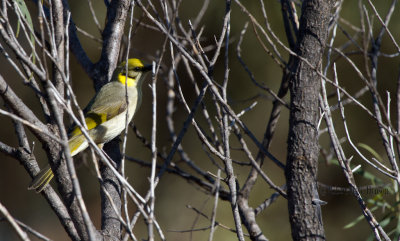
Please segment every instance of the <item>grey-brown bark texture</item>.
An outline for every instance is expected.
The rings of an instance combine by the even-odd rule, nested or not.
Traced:
[[[318,132],[317,127],[319,116],[319,104],[318,100],[320,88],[320,77],[316,71],[320,69],[324,48],[328,33],[328,28],[329,20],[333,6],[333,1],[319,0],[309,0],[303,2],[302,11],[302,15],[300,21],[300,28],[296,54],[307,61],[296,58],[292,67],[292,75],[290,81],[291,104],[290,105],[290,124],[288,140],[288,150],[286,171],[289,217],[291,225],[293,240],[325,240],[324,230],[319,206],[313,204],[313,199],[317,198],[317,187],[316,183],[319,148],[318,143]]]

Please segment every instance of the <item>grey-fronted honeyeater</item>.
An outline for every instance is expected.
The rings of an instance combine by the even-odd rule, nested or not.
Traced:
[[[115,70],[111,81],[102,87],[92,99],[84,110],[85,120],[89,135],[96,144],[101,147],[106,143],[118,136],[125,128],[126,124],[126,113],[128,110],[128,122],[130,122],[141,103],[142,93],[141,88],[144,77],[144,73],[151,70],[151,65],[144,65],[139,59],[132,58],[128,60],[126,72],[126,61],[122,62]],[[69,146],[72,157],[86,149],[89,145],[88,141],[82,133],[79,127],[75,126],[69,133]],[[28,189],[34,189],[40,193],[48,184],[54,175],[49,165],[41,170],[31,183]],[[127,97],[128,99],[129,106],[127,106]]]

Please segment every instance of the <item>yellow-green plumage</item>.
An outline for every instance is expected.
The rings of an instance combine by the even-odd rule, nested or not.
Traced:
[[[110,141],[120,134],[124,129],[126,125],[126,111],[128,111],[128,122],[130,122],[141,103],[141,88],[144,77],[143,73],[150,70],[152,66],[144,66],[140,60],[136,59],[128,59],[128,71],[126,71],[126,62],[121,63],[114,72],[112,81],[102,87],[99,91],[89,103],[85,110],[85,122],[90,136],[97,145],[101,146]],[[71,156],[74,156],[88,147],[88,142],[77,125],[69,132],[69,145]],[[42,169],[30,184],[29,189],[34,189],[38,192],[42,191],[50,181],[54,175],[49,165]],[[129,108],[127,104],[127,95],[128,96]]]

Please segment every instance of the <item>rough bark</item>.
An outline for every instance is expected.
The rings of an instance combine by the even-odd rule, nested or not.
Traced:
[[[285,172],[287,183],[288,205],[293,240],[325,240],[325,237],[320,208],[315,202],[318,198],[316,181],[317,177],[318,156],[319,152],[317,126],[319,118],[319,104],[318,99],[320,88],[320,77],[317,73],[320,67],[327,37],[329,20],[333,6],[333,1],[319,0],[305,0],[302,6],[302,15],[300,21],[300,27],[296,52],[299,57],[297,57],[291,69],[292,73],[290,81],[290,92],[291,96],[290,111],[290,123],[288,139],[288,148],[287,163]]]
[[[100,162],[100,172],[103,180],[102,187],[100,190],[101,198],[101,202],[102,222],[101,227],[103,236],[107,240],[120,240],[121,236],[121,223],[118,217],[121,213],[121,185],[117,178],[108,166],[102,162]],[[116,139],[108,143],[104,147],[104,149],[108,154],[115,162],[118,170],[121,164],[120,160],[123,159],[119,150],[119,141],[120,140]],[[107,191],[112,200],[112,201],[108,198],[106,193],[105,193],[104,189]],[[116,210],[118,213],[117,215]]]

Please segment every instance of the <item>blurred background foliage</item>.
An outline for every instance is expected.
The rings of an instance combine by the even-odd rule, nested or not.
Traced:
[[[167,236],[167,240],[206,240],[209,231],[186,232],[182,231],[209,226],[210,222],[196,213],[190,206],[210,215],[214,198],[208,195],[191,183],[171,174],[166,174],[156,189],[156,216]],[[31,179],[17,161],[0,153],[1,166],[0,171],[0,199],[14,217],[20,220],[54,240],[69,240],[57,218],[41,195],[26,189]],[[240,32],[248,19],[236,4],[232,4],[231,45],[229,54],[230,68],[229,97],[232,106],[237,113],[257,100],[255,108],[245,114],[243,119],[260,141],[265,130],[271,108],[271,97],[253,84],[236,58],[236,47]],[[347,229],[343,227],[352,222],[362,213],[354,197],[350,194],[333,195],[325,192],[320,198],[329,203],[322,207],[324,224],[327,238],[331,240],[366,240],[371,234],[371,230],[364,220]],[[242,56],[258,81],[277,91],[282,77],[282,71],[263,49],[256,38],[250,24],[241,46]],[[346,116],[354,143],[364,143],[383,156],[384,151],[375,121],[357,106],[349,105],[346,109]],[[272,240],[287,240],[291,239],[286,200],[280,197],[273,205],[262,212],[257,219],[266,236]],[[85,199],[91,216],[96,225],[100,226],[100,209],[99,186],[89,159],[90,155],[83,154],[78,157],[78,175]],[[135,29],[130,56],[138,57],[149,63],[158,55],[165,38],[159,32],[140,27]],[[382,57],[379,62],[378,75],[378,89],[385,98],[387,91],[391,93],[393,119],[394,121],[396,81],[399,76],[399,58],[387,58]],[[214,36],[220,36],[225,8],[225,1],[211,1],[201,26],[205,28],[201,38],[203,47],[214,44]],[[37,98],[32,98],[33,91],[26,87],[16,73],[6,62],[3,55],[0,58],[1,74],[27,105],[31,107],[38,116],[42,117]],[[165,121],[166,86],[165,81],[167,77],[165,72],[160,74],[157,86],[158,148],[170,149],[170,138]],[[70,64],[74,90],[83,108],[94,94],[93,84],[71,54]],[[98,38],[102,36],[95,26],[86,1],[69,1],[72,17],[78,27]],[[216,168],[208,161],[195,132],[191,126],[183,141],[183,145],[190,156],[199,166],[216,174]],[[148,85],[144,84],[143,104],[134,119],[134,123],[145,137],[150,139],[152,98]],[[285,163],[288,122],[288,109],[283,109],[276,134],[269,151]],[[321,156],[319,170],[319,181],[327,185],[347,187],[347,183],[340,167],[327,162]],[[337,63],[339,81],[349,93],[354,93],[365,85],[345,60],[339,59]],[[148,177],[150,169],[128,162],[126,170],[130,182],[142,195],[149,189]],[[279,0],[266,0],[265,4],[271,27],[282,41],[286,43]],[[127,155],[147,161],[151,160],[151,153],[136,137],[130,129],[127,150]],[[180,8],[180,20],[184,27],[198,13],[203,1],[184,0]],[[360,28],[360,14],[357,1],[344,1],[341,17],[356,26]],[[12,146],[18,146],[11,120],[0,115],[0,139]],[[250,206],[256,207],[274,192],[263,182],[258,182],[252,194]],[[92,61],[96,62],[99,57],[101,44],[80,34],[80,40]],[[229,227],[234,228],[230,204],[220,200],[217,221]],[[275,183],[283,185],[285,180],[283,171],[267,160],[263,168]],[[387,183],[387,179],[361,162],[349,145],[344,144],[347,156],[354,156],[353,165],[361,163],[364,170],[369,170]],[[17,238],[7,223],[0,222],[0,240],[13,240]],[[188,102],[193,103],[195,95],[191,95],[192,84],[185,80],[186,74],[180,70],[179,74]],[[106,9],[102,0],[92,0],[100,24],[104,25]],[[400,13],[397,7],[389,27],[395,37],[400,35]],[[34,153],[42,167],[47,161],[39,143],[32,134],[30,139],[35,146]],[[258,1],[246,1],[245,5],[261,23],[262,13]],[[235,234],[219,227],[215,234],[215,240],[236,240]],[[180,104],[175,114],[175,127],[178,131],[186,117],[186,112]],[[235,166],[236,175],[241,184],[247,176],[249,166]],[[333,112],[339,137],[345,136],[339,112]],[[223,61],[220,59],[215,70],[215,82],[221,82],[223,78]],[[389,1],[373,1],[380,13],[385,14],[390,4]],[[382,51],[386,53],[396,52],[386,34],[382,46]],[[137,237],[146,236],[146,227],[143,222],[139,222],[134,230]],[[339,46],[348,40],[340,29],[334,45]],[[37,7],[30,1],[26,1],[36,25]],[[351,57],[364,73],[363,56],[355,55]],[[321,135],[320,145],[326,148],[330,146],[329,139],[326,133]],[[367,92],[360,100],[371,109],[371,99]],[[370,181],[357,174],[357,184],[371,185]],[[382,208],[373,212],[382,218],[389,211]],[[356,32],[341,21],[340,26],[352,35]],[[239,160],[244,157],[241,152],[232,151],[233,158]],[[374,18],[375,33],[380,29],[380,23]],[[136,8],[135,17],[140,20],[143,14]],[[164,58],[164,65],[169,67],[169,53]],[[383,198],[394,201],[393,195],[389,194]],[[254,154],[258,151],[254,146],[250,146]],[[206,102],[212,102],[210,96],[206,96]],[[332,98],[330,103],[335,105],[336,99]],[[334,88],[329,87],[330,92],[334,94]],[[367,156],[372,154],[365,150]],[[205,121],[199,118],[201,124]],[[321,128],[326,128],[323,122]],[[144,17],[143,22],[148,22]],[[356,50],[351,48],[346,51]],[[288,54],[283,55],[288,59]],[[0,100],[2,107],[4,102]]]

